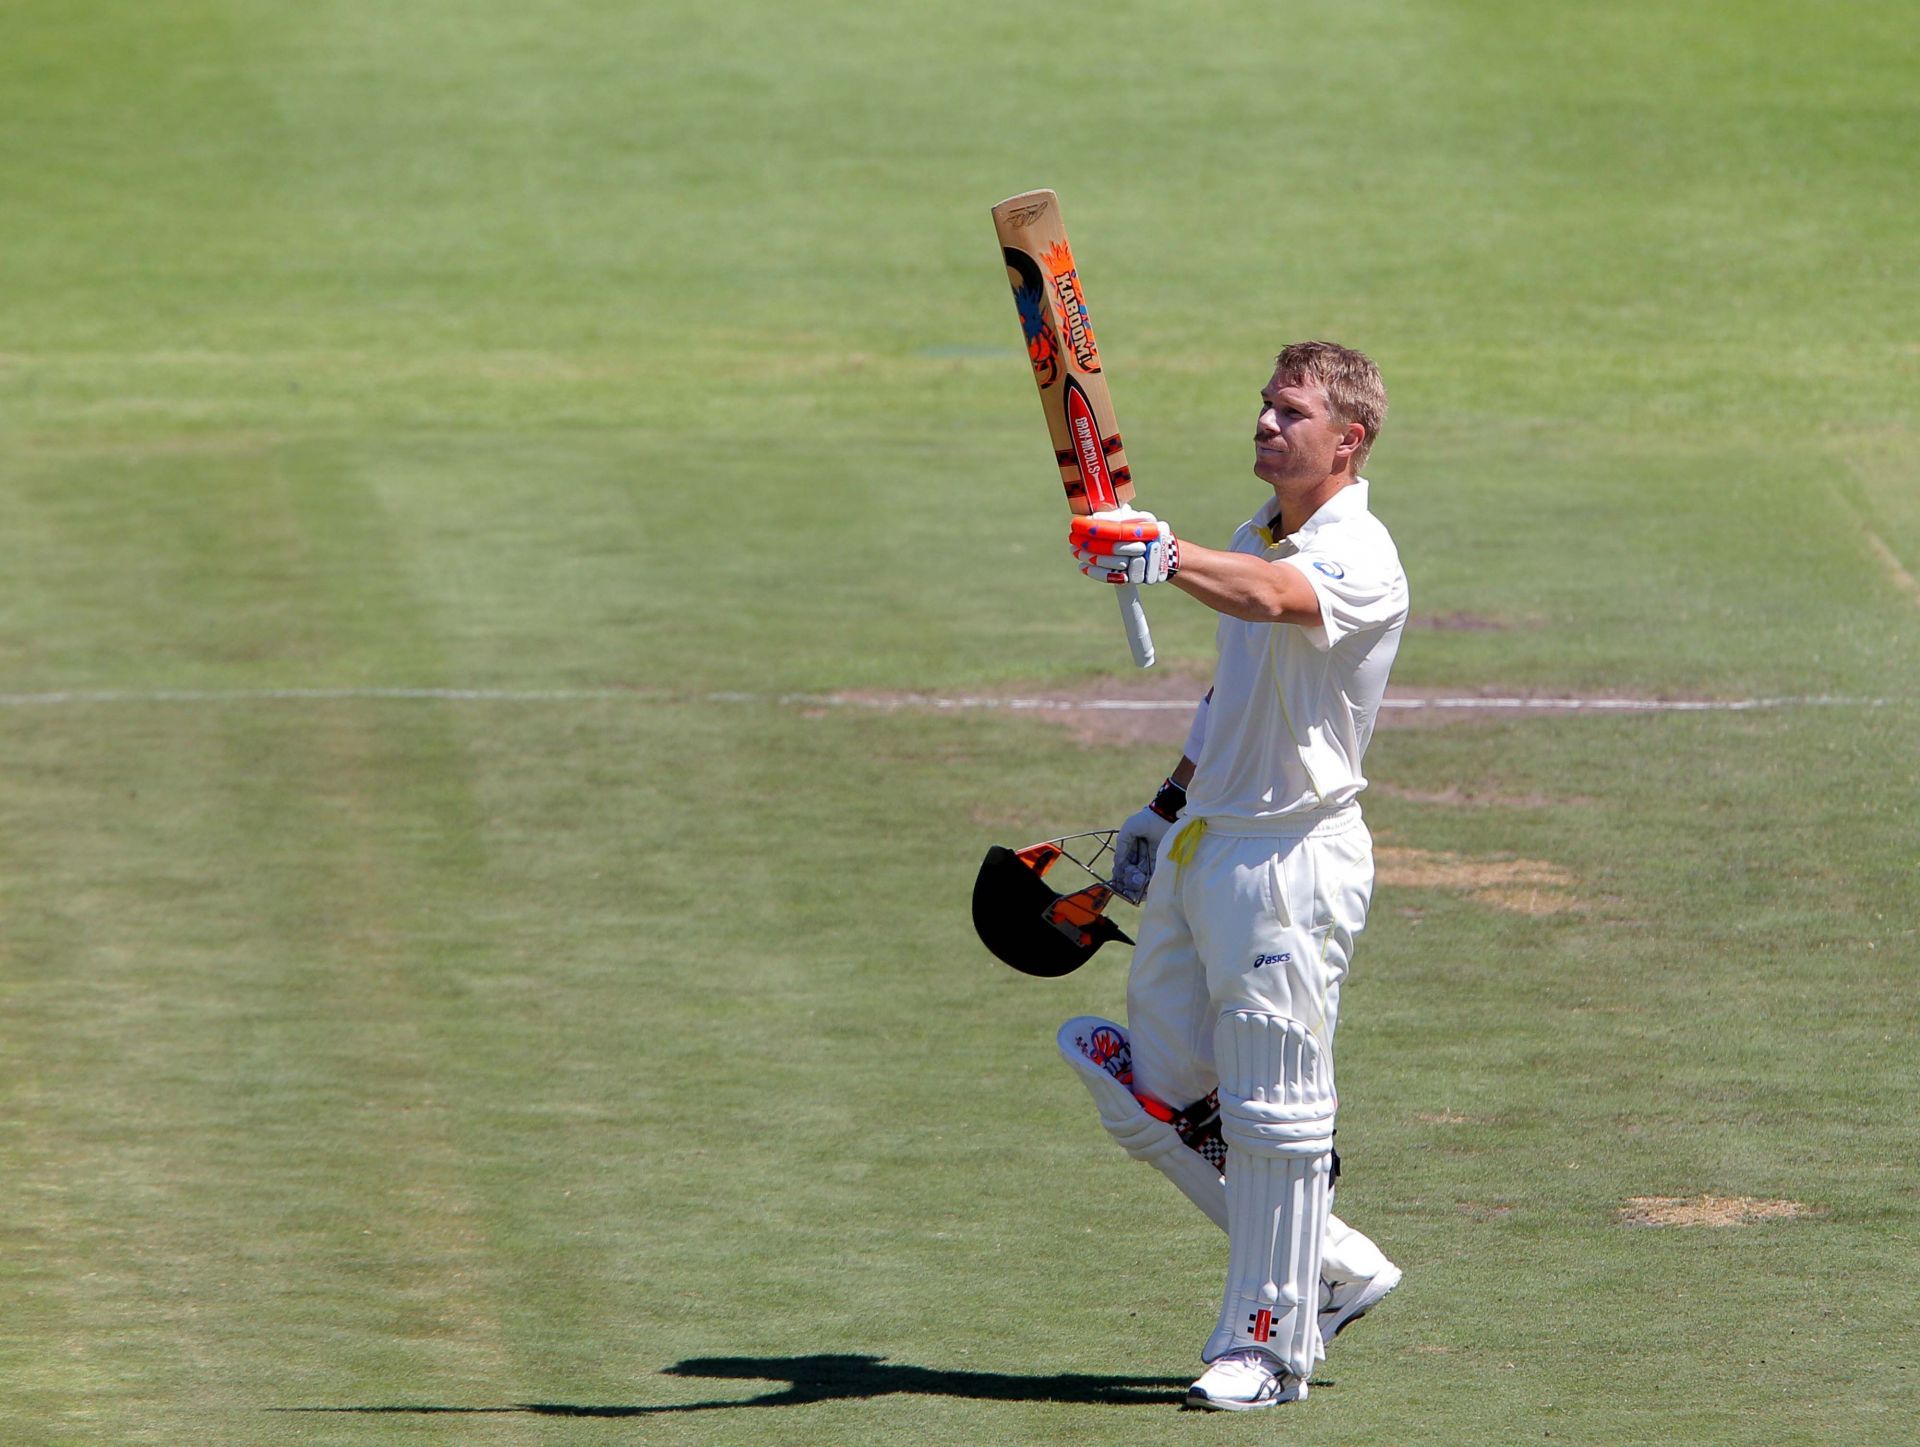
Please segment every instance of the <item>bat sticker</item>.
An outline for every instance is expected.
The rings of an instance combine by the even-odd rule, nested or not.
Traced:
[[[1082,296],[1074,261],[1068,245],[1063,239],[1047,251],[1046,259],[1059,301],[1062,320],[1067,332],[1066,340],[1080,369],[1089,373],[1099,372],[1101,368],[1090,317]]]
[[[1073,460],[1078,472],[1078,486],[1092,511],[1109,511],[1118,507],[1114,482],[1107,460],[1107,453],[1090,400],[1078,382],[1071,375],[1066,380],[1065,412],[1074,450]],[[1070,496],[1075,484],[1069,484]]]
[[[1117,433],[1106,436],[1103,440],[1103,450],[1109,458],[1123,450],[1124,443]],[[1076,453],[1070,449],[1057,452],[1056,457],[1058,464],[1063,467],[1074,465],[1076,461]],[[1124,467],[1112,473],[1117,481],[1124,475],[1130,475],[1130,470]]]
[[[1031,256],[1015,248],[1003,247],[1003,254],[1028,350],[1029,358],[1039,387],[1045,392],[1058,378],[1061,353],[1057,337],[1047,318],[1045,304],[1045,282],[1038,265]]]

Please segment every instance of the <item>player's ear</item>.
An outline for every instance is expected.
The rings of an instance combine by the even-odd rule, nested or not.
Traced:
[[[1337,445],[1337,451],[1341,456],[1356,457],[1365,449],[1365,428],[1360,422],[1350,422],[1344,426],[1342,438]]]

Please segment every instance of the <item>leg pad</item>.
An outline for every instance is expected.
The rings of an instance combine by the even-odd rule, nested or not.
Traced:
[[[1304,1023],[1284,1017],[1244,1010],[1223,1014],[1215,1029],[1215,1048],[1221,1083],[1222,1130],[1235,1166],[1227,1179],[1229,1252],[1228,1279],[1220,1319],[1202,1357],[1209,1361],[1242,1347],[1260,1347],[1296,1376],[1307,1377],[1321,1348],[1318,1326],[1322,1249],[1329,1208],[1331,1153],[1336,1106],[1330,1057]]]
[[[1205,1112],[1196,1107],[1176,1113],[1156,1104],[1166,1117],[1151,1112],[1132,1091],[1131,1046],[1123,1027],[1098,1017],[1077,1017],[1063,1024],[1057,1036],[1058,1050],[1093,1096],[1103,1126],[1131,1157],[1154,1165],[1223,1230],[1228,1226],[1226,1196],[1218,1166],[1202,1150],[1207,1137]],[[1179,1127],[1183,1120],[1202,1147],[1191,1146]]]

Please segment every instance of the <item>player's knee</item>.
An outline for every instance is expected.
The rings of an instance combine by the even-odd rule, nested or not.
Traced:
[[[1330,1056],[1314,1033],[1301,1021],[1250,1009],[1225,1012],[1216,1023],[1214,1041],[1220,1080],[1221,1130],[1230,1147],[1276,1156],[1319,1157],[1331,1152],[1337,1104]]]

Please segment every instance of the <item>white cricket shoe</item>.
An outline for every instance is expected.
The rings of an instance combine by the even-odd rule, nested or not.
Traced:
[[[1188,1391],[1184,1405],[1189,1408],[1219,1411],[1253,1411],[1305,1399],[1309,1391],[1305,1380],[1288,1373],[1274,1357],[1254,1346],[1229,1352],[1214,1361]]]
[[[1318,1315],[1318,1325],[1323,1343],[1330,1345],[1337,1334],[1376,1305],[1401,1282],[1403,1272],[1390,1262],[1385,1262],[1383,1268],[1370,1277],[1337,1285],[1330,1284],[1325,1301]]]

